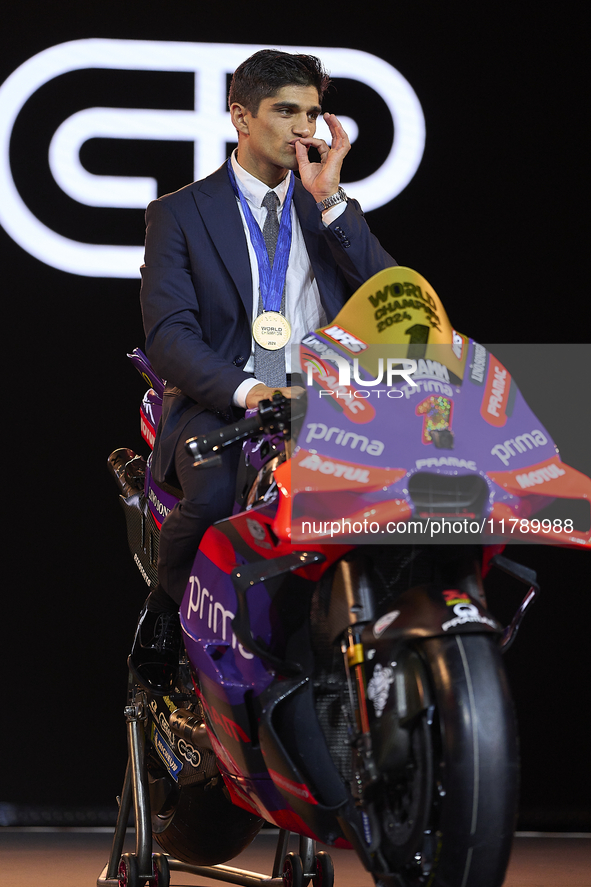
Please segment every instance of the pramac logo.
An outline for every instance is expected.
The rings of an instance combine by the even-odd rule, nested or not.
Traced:
[[[195,145],[194,179],[200,179],[217,169],[226,158],[226,144],[237,140],[227,107],[226,79],[247,56],[264,47],[260,45],[104,39],[80,39],[50,47],[24,62],[0,87],[0,223],[22,248],[49,265],[74,274],[101,277],[138,278],[144,247],[82,243],[63,236],[43,224],[27,207],[14,184],[8,150],[14,122],[29,98],[46,83],[68,72],[87,69],[187,72],[195,73],[194,110],[167,110],[93,107],[84,109],[62,121],[50,143],[48,160],[51,171],[60,188],[77,202],[96,207],[144,208],[157,195],[157,182],[150,177],[93,175],[80,163],[80,148],[92,138],[188,141]],[[425,139],[424,117],[417,97],[407,80],[387,62],[366,52],[346,48],[284,46],[285,51],[310,53],[320,57],[334,78],[350,78],[372,87],[383,99],[393,119],[394,139],[388,155],[378,170],[360,181],[342,183],[349,194],[359,200],[365,211],[385,205],[403,190],[413,177],[421,161]],[[341,118],[352,142],[359,132],[355,120]],[[316,135],[329,140],[330,134],[323,120]]]
[[[488,373],[480,410],[482,416],[488,424],[498,427],[504,427],[512,410],[512,400],[515,394],[515,390],[512,386],[512,379],[509,373],[491,353],[489,361]]]

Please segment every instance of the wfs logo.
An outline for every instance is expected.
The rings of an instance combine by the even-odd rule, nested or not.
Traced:
[[[40,221],[25,204],[15,184],[10,166],[9,145],[15,121],[27,101],[45,84],[71,71],[90,69],[178,72],[189,72],[195,75],[194,110],[161,110],[118,107],[90,107],[74,113],[59,125],[50,143],[48,160],[51,173],[62,190],[74,200],[92,207],[143,208],[157,196],[157,180],[148,177],[94,175],[84,168],[80,158],[81,148],[91,139],[137,139],[193,142],[194,148],[194,179],[203,178],[222,164],[226,156],[226,144],[236,140],[226,101],[226,79],[245,58],[263,47],[258,45],[101,39],[84,39],[53,46],[32,57],[11,74],[0,89],[0,222],[8,233],[23,249],[47,264],[70,273],[101,277],[138,277],[143,258],[143,247],[84,243],[62,236]],[[368,85],[382,97],[393,119],[394,139],[386,159],[376,171],[360,181],[343,183],[348,193],[359,200],[366,212],[387,203],[405,188],[415,174],[422,157],[425,138],[424,120],[420,103],[408,82],[388,63],[366,52],[342,48],[285,46],[286,51],[311,53],[320,57],[334,78],[348,78]],[[358,134],[358,126],[352,118],[342,118],[352,142]],[[323,120],[318,127],[318,136],[329,141],[329,132]]]

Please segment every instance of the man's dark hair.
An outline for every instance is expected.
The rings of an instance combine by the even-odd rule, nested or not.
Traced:
[[[291,54],[271,49],[265,49],[257,52],[243,62],[235,71],[231,82],[228,101],[229,105],[236,102],[247,108],[253,116],[257,115],[260,103],[264,99],[274,96],[282,88],[289,85],[310,86],[316,87],[320,102],[331,80],[318,57],[301,54]]]

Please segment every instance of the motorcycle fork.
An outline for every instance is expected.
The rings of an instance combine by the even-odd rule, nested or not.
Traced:
[[[350,626],[346,631],[341,647],[344,659],[351,709],[356,719],[357,735],[353,746],[354,754],[353,768],[356,782],[354,794],[361,809],[361,814],[368,851],[376,850],[374,844],[379,841],[379,830],[375,826],[372,805],[366,803],[365,798],[368,786],[378,781],[379,775],[374,760],[367,703],[367,683],[365,669],[365,653],[361,638],[361,626]]]
[[[365,669],[365,657],[360,632],[354,627],[350,627],[347,631],[342,647],[345,661],[345,666],[349,688],[349,693],[352,709],[355,714],[358,732],[362,735],[369,734],[369,721],[367,709],[367,703]],[[355,687],[356,696],[353,691],[353,683]]]

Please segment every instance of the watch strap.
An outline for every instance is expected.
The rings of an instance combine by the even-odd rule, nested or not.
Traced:
[[[342,202],[347,201],[347,196],[344,190],[340,186],[338,191],[334,194],[316,204],[318,209],[322,212]]]

